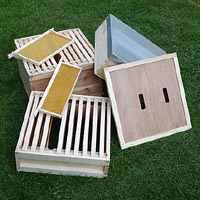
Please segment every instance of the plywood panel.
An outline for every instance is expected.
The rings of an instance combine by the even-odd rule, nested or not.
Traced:
[[[49,83],[39,106],[39,109],[41,112],[50,113],[55,116],[60,117],[61,117],[64,107],[68,100],[77,81],[79,75],[82,69],[68,64],[62,63],[60,63],[53,75]]]
[[[170,134],[173,132],[180,132],[179,128],[182,127],[190,128],[190,121],[187,121],[186,115],[189,115],[188,111],[184,104],[186,97],[181,95],[181,90],[183,90],[182,83],[177,77],[178,75],[176,63],[173,59],[177,56],[173,54],[169,57],[163,56],[162,59],[158,59],[159,57],[147,60],[149,62],[142,61],[138,64],[131,63],[119,66],[116,70],[113,66],[110,70],[105,70],[109,80],[107,81],[109,94],[111,99],[113,109],[117,108],[114,112],[116,122],[116,126],[118,126],[118,134],[121,134],[120,138],[122,147],[133,145],[161,137],[166,133]]]
[[[40,64],[46,60],[47,60],[49,56],[51,56],[60,49],[62,50],[63,47],[66,47],[67,43],[69,45],[72,40],[60,34],[59,34],[52,30],[50,30],[46,32],[39,37],[28,43],[22,47],[18,49],[14,52],[9,55],[9,57],[15,56],[13,57],[24,59],[39,65]]]

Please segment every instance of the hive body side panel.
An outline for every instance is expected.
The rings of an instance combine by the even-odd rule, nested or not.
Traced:
[[[23,83],[25,90],[28,96],[30,95],[31,89],[29,75],[26,70],[22,60],[17,60],[18,66],[19,74]]]
[[[96,31],[95,34],[95,56],[94,73],[99,77],[104,79],[104,75],[103,68],[113,65],[113,62],[109,61],[108,55],[107,38],[107,22],[106,19]]]
[[[107,171],[105,174],[104,172],[104,168],[109,166],[107,161],[103,161],[97,160],[98,161],[88,159],[80,158],[61,157],[53,155],[37,154],[31,154],[27,152],[20,152],[20,151],[15,153],[16,159],[18,164],[17,165],[17,170],[20,171],[30,172],[43,173],[55,174],[62,175],[73,175],[86,176],[99,177],[103,177],[107,176]]]

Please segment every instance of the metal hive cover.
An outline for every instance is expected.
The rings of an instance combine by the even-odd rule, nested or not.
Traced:
[[[104,79],[104,73],[103,69],[114,65],[119,64],[135,61],[143,59],[150,58],[161,55],[166,54],[166,52],[136,31],[112,15],[110,13],[107,17],[95,32],[95,54],[94,73],[101,78]]]
[[[108,45],[108,57],[113,61],[117,63],[129,62],[147,58],[149,58],[161,55],[166,54],[166,52],[139,33],[121,21],[111,14],[109,15],[108,15],[106,19],[107,23]]]

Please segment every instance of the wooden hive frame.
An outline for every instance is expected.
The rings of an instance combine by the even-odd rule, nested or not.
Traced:
[[[48,114],[52,115],[52,116],[61,118],[62,115],[64,111],[64,107],[67,106],[69,98],[70,98],[71,94],[81,72],[81,68],[78,67],[67,63],[67,64],[60,61],[56,69],[55,70],[53,75],[50,80],[38,107],[39,111]]]
[[[25,60],[29,62],[38,66],[42,64],[50,58],[54,56],[58,53],[60,52],[72,43],[73,41],[72,39],[54,31],[54,29],[50,29],[41,35],[35,38],[31,41],[22,46],[8,55],[9,58],[16,57],[16,58]]]
[[[19,69],[19,73],[25,88],[27,94],[29,95],[31,91],[43,91],[45,90],[52,75],[56,67],[61,56],[64,58],[64,61],[73,65],[77,65],[82,68],[82,72],[76,85],[74,89],[74,93],[78,94],[91,95],[97,95],[102,96],[102,84],[101,79],[94,75],[93,71],[94,61],[94,48],[83,33],[78,27],[74,29],[70,29],[57,32],[67,37],[71,38],[74,42],[59,53],[42,64],[39,67],[26,61],[22,60],[17,60]],[[32,36],[16,39],[14,41],[17,49],[25,45],[29,42],[38,37],[39,35]]]
[[[37,117],[33,115],[43,95],[43,92],[32,92],[30,96],[27,108],[15,152],[17,170],[20,171],[46,173],[55,174],[88,176],[99,177],[103,177],[107,176],[110,158],[110,126],[111,110],[108,98],[77,95],[72,95],[64,114],[62,118],[59,122],[59,128],[54,128],[54,123],[57,119],[47,114],[39,113]],[[52,132],[57,129],[58,133]],[[53,145],[50,143],[54,141]]]

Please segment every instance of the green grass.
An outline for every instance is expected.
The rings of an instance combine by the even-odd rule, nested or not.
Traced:
[[[200,106],[200,8],[190,3],[186,0],[172,0],[168,1],[158,0],[100,0],[70,0],[66,1],[40,0],[29,1],[23,0],[15,1],[0,0],[0,124],[0,199],[24,199],[28,200],[39,199],[124,199],[200,199],[200,116],[199,112]],[[48,29],[53,27],[57,30],[61,30],[78,27],[83,31],[90,41],[94,44],[94,32],[109,13],[111,13],[144,35],[169,53],[177,51],[181,69],[182,76],[193,126],[191,130],[125,150],[121,150],[118,143],[116,132],[112,130],[111,155],[110,169],[108,178],[102,179],[50,175],[44,174],[16,173],[14,152],[26,107],[28,100],[18,73],[17,63],[16,59],[8,60],[7,55],[14,50],[14,39],[44,32]],[[193,1],[199,4],[199,0]]]

